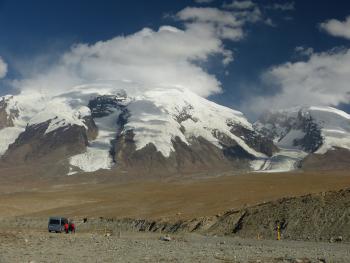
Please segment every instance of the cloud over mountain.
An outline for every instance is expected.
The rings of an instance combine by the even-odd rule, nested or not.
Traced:
[[[198,64],[207,62],[209,56],[216,55],[227,56],[228,52],[224,47],[222,42],[213,31],[197,26],[191,26],[184,30],[169,26],[162,26],[157,31],[147,28],[127,36],[119,36],[106,41],[101,41],[91,45],[85,44],[78,44],[74,46],[60,58],[58,62],[50,66],[43,72],[36,73],[14,83],[21,89],[45,89],[49,87],[50,91],[61,90],[88,82],[119,80],[125,80],[140,84],[144,87],[164,86],[189,87],[198,94],[205,96],[213,93],[220,92],[221,88],[218,79],[204,71]]]
[[[29,73],[25,72],[23,79],[13,81],[13,85],[20,90],[27,89],[38,89],[53,93],[68,89],[73,86],[97,82],[108,82],[120,80],[135,83],[141,90],[145,90],[160,86],[165,87],[185,87],[204,97],[221,92],[221,84],[215,76],[208,73],[204,67],[211,57],[221,58],[223,67],[233,61],[233,52],[225,46],[224,40],[232,40],[237,41],[243,38],[245,23],[259,21],[260,14],[255,10],[240,12],[233,12],[216,8],[203,8],[187,7],[176,14],[174,18],[182,23],[183,28],[170,26],[162,26],[157,30],[146,28],[130,35],[118,36],[106,41],[100,41],[94,44],[87,44],[81,43],[74,46],[57,60],[49,65],[41,66],[35,68],[45,69]]]

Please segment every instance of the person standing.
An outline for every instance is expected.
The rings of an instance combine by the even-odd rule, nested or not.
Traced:
[[[73,221],[72,220],[69,224],[69,230],[71,233],[75,233],[75,225]]]
[[[67,234],[69,233],[69,226],[68,222],[65,222],[64,227],[66,235]]]
[[[75,233],[75,229],[76,230],[74,222],[72,222],[72,233]]]

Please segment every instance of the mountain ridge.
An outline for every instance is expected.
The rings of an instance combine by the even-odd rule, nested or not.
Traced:
[[[264,115],[252,125],[241,112],[217,104],[199,96],[186,89],[175,87],[157,87],[140,92],[132,83],[123,83],[127,88],[121,88],[117,85],[97,84],[78,86],[66,91],[51,95],[26,91],[14,96],[5,96],[0,98],[0,158],[3,165],[11,165],[15,162],[29,164],[35,161],[59,162],[64,164],[67,175],[113,169],[143,174],[155,174],[212,171],[223,169],[241,171],[283,172],[300,168],[321,167],[316,161],[323,158],[317,158],[317,154],[336,157],[328,151],[336,151],[340,148],[347,152],[350,148],[350,115],[332,107],[302,107],[272,112]]]

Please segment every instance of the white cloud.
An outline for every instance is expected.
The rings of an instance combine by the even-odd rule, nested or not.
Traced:
[[[223,6],[224,8],[231,9],[249,9],[257,6],[256,5],[256,4],[249,0],[239,1],[235,0],[230,3],[224,3]]]
[[[76,44],[67,52],[50,64],[45,63],[37,65],[30,65],[21,71],[23,78],[12,82],[14,87],[22,90],[35,89],[55,94],[75,86],[90,83],[96,83],[126,80],[133,83],[137,83],[140,92],[159,86],[168,87],[185,87],[204,97],[221,92],[221,84],[214,75],[209,74],[205,69],[206,64],[212,56],[220,57],[224,66],[233,61],[233,52],[225,47],[224,40],[231,40],[238,41],[244,37],[244,27],[246,23],[262,22],[260,9],[256,8],[236,12],[212,8],[199,8],[187,7],[176,14],[175,18],[184,23],[184,29],[180,29],[170,26],[162,26],[157,31],[147,28],[133,34],[122,36],[118,36],[112,39],[91,44]]]
[[[264,110],[273,108],[277,109],[302,105],[304,106],[315,105],[329,105],[336,106],[342,103],[350,103],[350,50],[346,49],[336,49],[327,52],[317,53],[312,53],[306,61],[300,61],[293,63],[289,62],[272,68],[263,75],[263,80],[267,87],[276,87],[280,90],[275,94],[255,97],[249,100],[247,109],[254,113],[258,113]]]
[[[314,52],[314,49],[310,47],[308,48],[301,46],[297,46],[295,49],[296,54],[302,56],[310,57]]]
[[[194,0],[196,3],[203,4],[211,3],[215,0]]]
[[[272,5],[266,6],[267,9],[277,10],[286,11],[290,11],[295,10],[295,3],[293,2],[287,2],[285,3],[276,3]]]
[[[225,49],[222,42],[213,31],[199,25],[193,25],[184,30],[168,26],[163,26],[157,31],[146,28],[132,35],[116,37],[110,40],[98,42],[92,45],[82,44],[75,45],[72,49],[61,57],[58,62],[50,66],[44,71],[34,72],[22,80],[13,82],[15,86],[21,89],[48,89],[53,92],[71,88],[72,86],[104,80],[127,80],[137,83],[141,83],[143,87],[152,88],[159,85],[166,86],[186,87],[203,96],[207,96],[221,91],[220,83],[214,76],[209,74],[198,65],[207,62],[209,56],[216,55],[223,56],[225,64],[231,59],[232,53]]]
[[[226,11],[221,10],[217,8],[205,7],[188,7],[178,12],[177,16],[182,20],[184,21],[203,22],[210,22],[219,24],[225,26],[239,27],[242,26],[242,21],[239,21],[236,16],[232,12]]]
[[[240,40],[244,37],[244,33],[243,28],[246,23],[254,23],[258,22],[262,20],[262,14],[259,8],[255,8],[252,10],[237,11],[237,12],[218,9],[219,8],[203,7],[198,8],[194,7],[188,7],[177,13],[177,18],[185,22],[187,26],[202,24],[202,28],[206,26],[208,31],[210,30],[217,34],[218,38],[227,39],[234,41]]]
[[[6,62],[0,57],[0,79],[5,77],[7,75],[8,67]]]
[[[341,21],[334,19],[329,20],[320,24],[320,28],[328,33],[333,36],[347,38],[345,39],[350,39],[350,16],[348,16],[345,21]]]

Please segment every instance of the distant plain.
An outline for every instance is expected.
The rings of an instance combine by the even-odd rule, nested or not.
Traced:
[[[0,217],[23,216],[42,216],[59,215],[73,217],[85,217],[141,218],[148,219],[152,218],[172,220],[193,218],[201,216],[210,216],[225,212],[230,209],[236,209],[285,197],[289,197],[334,190],[350,188],[350,172],[346,171],[269,173],[234,174],[230,173],[187,175],[172,177],[153,178],[122,175],[116,175],[109,172],[71,176],[47,177],[38,175],[38,171],[20,168],[14,169],[0,169]]]

